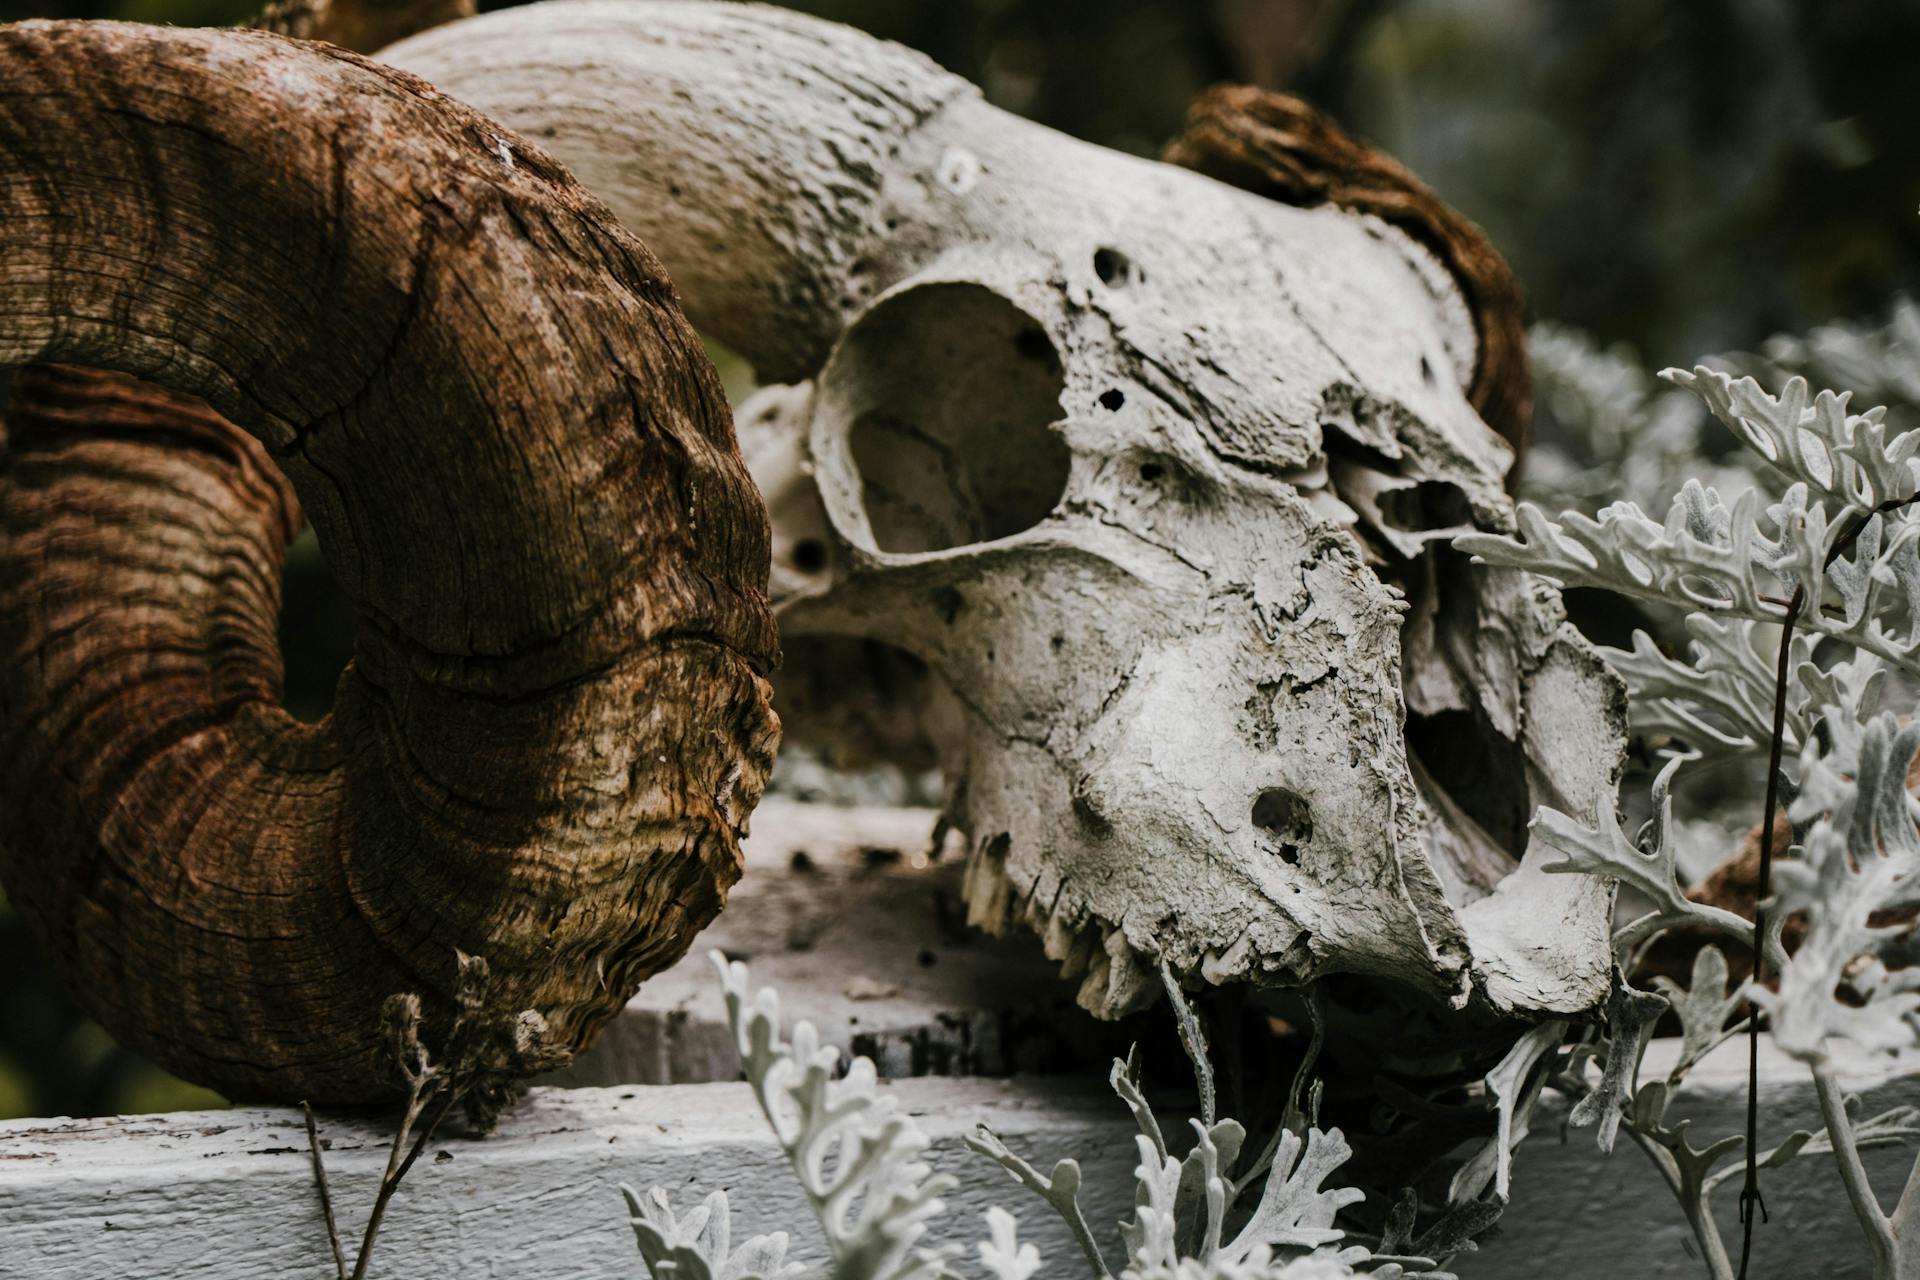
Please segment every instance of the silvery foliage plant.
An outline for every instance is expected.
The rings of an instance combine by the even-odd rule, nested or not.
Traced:
[[[1750,486],[1767,463],[1716,429],[1698,396],[1649,372],[1627,346],[1603,347],[1582,330],[1544,320],[1531,328],[1528,338],[1538,400],[1548,427],[1531,444],[1518,494],[1548,509],[1588,508],[1622,497],[1648,508],[1665,505],[1689,478],[1728,494]],[[1886,406],[1888,426],[1896,432],[1920,428],[1920,305],[1904,298],[1895,301],[1884,323],[1835,322],[1803,334],[1774,336],[1755,353],[1732,353],[1707,359],[1706,364],[1777,387],[1796,374],[1817,386],[1848,387],[1863,402]]]
[[[976,1245],[977,1270],[952,1246],[927,1247],[922,1242],[956,1180],[923,1161],[928,1137],[879,1090],[872,1061],[857,1056],[837,1079],[838,1050],[821,1044],[809,1022],[796,1023],[791,1043],[781,1039],[776,993],[750,989],[747,968],[715,954],[732,1028],[750,1085],[818,1220],[830,1259],[819,1273],[837,1280],[960,1280],[971,1273],[997,1280],[1030,1280],[1043,1269],[1035,1246],[1019,1241],[1016,1217],[999,1206],[986,1213],[987,1237]],[[1392,1280],[1418,1273],[1424,1280],[1451,1280],[1424,1257],[1379,1257],[1363,1246],[1343,1246],[1334,1216],[1363,1193],[1321,1186],[1352,1154],[1338,1130],[1282,1129],[1256,1160],[1234,1175],[1246,1134],[1234,1120],[1193,1121],[1194,1145],[1185,1155],[1174,1155],[1129,1063],[1115,1062],[1110,1082],[1139,1126],[1136,1208],[1119,1232],[1124,1258],[1117,1280],[1334,1280],[1361,1275]],[[678,1216],[661,1187],[642,1194],[622,1185],[639,1251],[652,1280],[769,1280],[811,1273],[789,1259],[786,1233],[757,1236],[733,1246],[727,1193],[714,1190],[697,1208]],[[1094,1277],[1116,1278],[1079,1204],[1080,1165],[1069,1157],[1043,1175],[984,1128],[968,1144],[997,1162],[1066,1220]]]
[[[1522,503],[1515,536],[1470,535],[1455,544],[1485,562],[1524,568],[1565,584],[1683,608],[1690,644],[1679,658],[1637,632],[1631,649],[1605,655],[1628,681],[1635,730],[1667,746],[1669,758],[1652,784],[1650,821],[1630,834],[1612,811],[1575,815],[1542,808],[1534,827],[1559,858],[1552,870],[1606,876],[1630,888],[1643,907],[1614,937],[1622,974],[1631,974],[1652,939],[1674,928],[1706,929],[1751,949],[1755,927],[1740,916],[1687,898],[1680,867],[1702,863],[1686,856],[1673,812],[1675,776],[1711,764],[1743,764],[1764,783],[1776,722],[1776,683],[1783,668],[1780,786],[1796,842],[1779,856],[1765,918],[1766,984],[1728,992],[1726,958],[1712,945],[1698,951],[1688,986],[1663,979],[1644,992],[1618,977],[1602,1034],[1543,1054],[1547,1083],[1576,1096],[1572,1121],[1596,1125],[1603,1151],[1624,1131],[1648,1154],[1678,1197],[1715,1278],[1734,1274],[1711,1207],[1712,1193],[1741,1171],[1745,1139],[1735,1134],[1698,1146],[1686,1120],[1669,1117],[1668,1104],[1685,1071],[1738,1027],[1749,998],[1762,1009],[1776,1045],[1811,1071],[1824,1122],[1823,1133],[1795,1132],[1756,1159],[1763,1170],[1816,1151],[1831,1151],[1881,1277],[1920,1268],[1920,1167],[1890,1214],[1867,1184],[1859,1150],[1920,1135],[1920,1118],[1911,1107],[1860,1119],[1835,1082],[1832,1053],[1843,1041],[1873,1053],[1915,1044],[1920,968],[1904,965],[1911,933],[1896,913],[1920,904],[1920,808],[1906,786],[1920,734],[1901,690],[1920,668],[1920,431],[1892,432],[1884,408],[1853,414],[1848,395],[1813,391],[1796,375],[1773,396],[1752,379],[1702,367],[1661,376],[1700,401],[1758,460],[1751,473],[1763,484],[1726,501],[1715,487],[1687,480],[1660,521],[1630,501],[1554,519]],[[1654,1023],[1671,1008],[1684,1032],[1677,1063],[1665,1078],[1643,1082],[1640,1063]],[[1790,915],[1805,920],[1804,938],[1789,957],[1780,926]],[[1887,357],[1904,339],[1898,325],[1873,349]],[[1896,318],[1920,340],[1920,319],[1904,308]],[[1865,361],[1869,344],[1857,338],[1847,350]],[[1790,613],[1795,624],[1783,654],[1780,636]],[[1823,351],[1846,345],[1827,333]]]

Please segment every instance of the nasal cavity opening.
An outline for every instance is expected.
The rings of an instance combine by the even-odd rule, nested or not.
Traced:
[[[330,574],[312,528],[308,528],[288,548],[284,564],[278,634],[284,667],[282,705],[291,716],[308,724],[322,720],[332,708],[341,674],[353,655],[356,622],[353,604]]]
[[[1071,453],[1052,425],[1060,418],[1064,376],[1057,351],[1041,324],[1005,298],[977,284],[943,283],[916,287],[875,306],[849,333],[822,381],[823,407],[849,424],[847,442],[875,543],[883,551],[908,553],[936,551],[1002,538],[1030,529],[1054,510],[1066,488]]]
[[[1290,864],[1297,864],[1302,849],[1312,841],[1314,827],[1311,807],[1305,799],[1292,790],[1282,787],[1270,787],[1260,792],[1254,801],[1251,812],[1251,821],[1271,837],[1282,860]]]
[[[1517,861],[1525,849],[1531,812],[1524,747],[1496,731],[1482,716],[1468,711],[1443,711],[1429,715],[1409,714],[1405,725],[1405,743],[1421,770],[1443,792],[1448,803],[1506,856]]]
[[[1377,500],[1382,517],[1393,529],[1410,532],[1472,527],[1474,518],[1471,505],[1464,491],[1456,485],[1446,481],[1424,480],[1407,487],[1380,491]]]

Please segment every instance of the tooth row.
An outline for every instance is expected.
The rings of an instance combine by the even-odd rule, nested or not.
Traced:
[[[1093,916],[1082,903],[1071,900],[1064,884],[1047,878],[1026,888],[1015,884],[1007,873],[1004,841],[979,844],[968,861],[963,888],[968,907],[968,924],[1000,937],[1017,914],[1039,935],[1046,957],[1061,964],[1062,978],[1081,978],[1075,1001],[1100,1017],[1114,1018],[1148,1007],[1160,994],[1154,965],[1128,942],[1122,930]]]
[[[1004,936],[1014,897],[1014,889],[1006,873],[1004,849],[989,843],[977,847],[969,857],[963,883],[963,894],[968,906],[967,923],[996,937]]]

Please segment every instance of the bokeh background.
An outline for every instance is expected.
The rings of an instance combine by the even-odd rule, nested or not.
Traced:
[[[1526,282],[1536,318],[1556,323],[1579,351],[1614,350],[1631,367],[1690,363],[1703,354],[1757,350],[1775,333],[1803,333],[1829,321],[1883,317],[1920,276],[1920,0],[1040,0],[808,0],[788,5],[912,45],[982,86],[991,101],[1074,135],[1147,155],[1178,130],[1188,99],[1205,84],[1232,79],[1295,92],[1330,110],[1353,132],[1394,153],[1488,232]],[[0,1117],[148,1111],[220,1104],[215,1096],[173,1079],[119,1046],[80,1011],[0,898]],[[290,711],[312,720],[325,712],[353,627],[309,538],[290,557],[283,627]],[[33,17],[108,18],[193,25],[236,23],[256,10],[255,0],[0,0],[0,22]],[[1556,422],[1552,394],[1538,431],[1549,444],[1580,425]],[[751,371],[731,365],[730,386],[750,385]]]

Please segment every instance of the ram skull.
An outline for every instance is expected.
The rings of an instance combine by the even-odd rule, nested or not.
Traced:
[[[542,140],[672,264],[692,318],[782,385],[742,409],[746,447],[776,520],[775,594],[794,687],[871,698],[870,672],[805,667],[855,640],[898,646],[930,673],[916,700],[947,761],[950,817],[970,834],[969,911],[990,929],[1024,918],[1082,984],[1082,1003],[1111,1016],[1153,999],[1161,960],[1185,978],[1291,985],[1340,971],[1374,975],[1478,1012],[1532,1014],[1590,1009],[1607,989],[1609,891],[1581,877],[1546,875],[1527,820],[1540,803],[1589,814],[1610,801],[1623,737],[1621,690],[1540,582],[1472,567],[1448,545],[1460,531],[1511,527],[1503,480],[1515,454],[1472,403],[1513,433],[1526,411],[1516,295],[1497,297],[1486,261],[1462,262],[1462,222],[1404,217],[1415,184],[1366,163],[1347,186],[1375,196],[1297,208],[1182,168],[1105,151],[1009,115],[917,53],[783,10],[710,3],[554,0],[425,32],[382,55]],[[1286,122],[1229,95],[1201,112],[1181,159],[1229,178],[1290,173]]]

